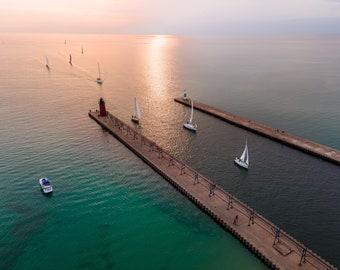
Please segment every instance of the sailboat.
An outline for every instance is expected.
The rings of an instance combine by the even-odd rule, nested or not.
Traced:
[[[141,119],[141,114],[139,106],[137,101],[135,97],[134,102],[134,114],[132,116],[131,120],[136,123],[139,123],[140,117]]]
[[[242,154],[239,158],[237,156],[234,160],[235,163],[240,166],[246,169],[248,169],[249,165],[249,155],[248,153],[247,140],[246,143],[244,150]]]
[[[71,66],[72,64],[72,57],[70,53],[69,58],[69,62]]]
[[[98,84],[102,84],[103,83],[101,78],[100,69],[99,62],[98,65],[98,69],[99,77],[97,78],[97,82]]]
[[[49,63],[47,55],[46,58],[46,68],[49,69]]]
[[[193,100],[191,100],[191,113],[190,120],[186,123],[183,124],[184,127],[190,130],[195,131],[197,130],[197,124],[195,123],[193,123]]]

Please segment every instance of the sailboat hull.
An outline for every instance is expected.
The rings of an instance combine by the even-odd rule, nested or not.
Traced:
[[[138,124],[139,123],[139,119],[137,117],[133,116],[132,115],[131,121]]]
[[[241,167],[246,168],[244,169],[248,169],[249,165],[240,159],[236,157],[234,160],[235,163]]]
[[[188,123],[184,123],[183,126],[184,127],[192,131],[196,131],[197,129],[197,125],[195,124]]]

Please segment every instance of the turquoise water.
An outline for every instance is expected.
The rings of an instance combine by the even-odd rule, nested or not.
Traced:
[[[253,37],[249,38],[213,37],[135,36],[93,35],[2,35],[0,49],[0,120],[0,177],[0,269],[222,269],[267,269],[260,261],[127,149],[105,132],[87,116],[88,109],[96,109],[99,98],[104,97],[108,110],[128,122],[133,109],[133,97],[137,96],[142,112],[140,131],[247,203],[323,257],[340,266],[337,254],[340,238],[337,228],[340,221],[339,198],[339,167],[229,125],[196,111],[195,117],[200,127],[196,135],[182,130],[182,123],[189,115],[189,109],[174,102],[173,98],[182,94],[183,89],[187,89],[189,95],[206,103],[339,149],[339,120],[340,82],[336,72],[339,68],[339,37]],[[231,160],[243,150],[245,138],[248,139],[251,167],[248,173],[236,167]],[[49,178],[54,186],[53,196],[44,196],[39,189],[38,179],[42,176]],[[98,61],[100,65],[104,83],[101,87],[96,82]],[[50,71],[45,68],[45,55],[49,57]],[[74,65],[69,65],[68,58],[71,52]]]

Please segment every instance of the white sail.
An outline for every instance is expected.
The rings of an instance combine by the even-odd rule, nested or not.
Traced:
[[[134,100],[134,110],[133,117],[136,117],[136,97]]]
[[[141,114],[139,105],[136,99],[135,100],[135,106],[137,114],[137,116],[140,120],[141,117]]]
[[[241,160],[246,163],[249,164],[249,158],[248,151],[247,142],[244,149],[244,150],[240,158],[240,160]]]
[[[139,106],[135,97],[134,102],[134,112],[131,118],[132,121],[136,123],[139,123],[140,117],[141,119],[141,114]]]
[[[242,154],[239,158],[236,157],[234,161],[234,162],[240,166],[245,168],[248,169],[249,165],[249,155],[248,153],[247,140],[246,143],[244,150]]]
[[[46,67],[49,67],[49,63],[47,55],[46,58]]]
[[[98,62],[98,69],[99,77],[97,78],[101,78],[100,67]]]
[[[190,118],[189,123],[192,124],[193,118],[193,100],[191,100],[191,114]]]

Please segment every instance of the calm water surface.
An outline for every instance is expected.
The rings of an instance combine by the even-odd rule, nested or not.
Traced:
[[[191,97],[208,104],[335,148],[340,150],[340,76],[340,36],[278,37],[198,37],[87,35],[16,35],[2,34],[0,48],[0,122],[0,175],[0,269],[214,269],[267,269],[260,261],[127,149],[105,132],[87,116],[88,109],[96,109],[100,96],[105,99],[108,110],[129,123],[133,107],[133,98],[137,97],[142,111],[141,132],[248,204],[323,257],[339,267],[340,261],[338,254],[340,239],[338,228],[340,217],[339,167],[230,125],[196,111],[195,117],[200,129],[195,135],[181,128],[183,121],[189,117],[189,109],[172,101],[186,89]],[[233,164],[233,158],[242,152],[246,138],[249,145],[251,168],[246,172]],[[51,197],[43,196],[39,189],[38,180],[42,176],[49,177],[55,190]],[[103,85],[97,85],[97,63],[100,63]],[[50,70],[45,68],[45,55],[49,58]],[[67,63],[72,53],[73,65]]]

